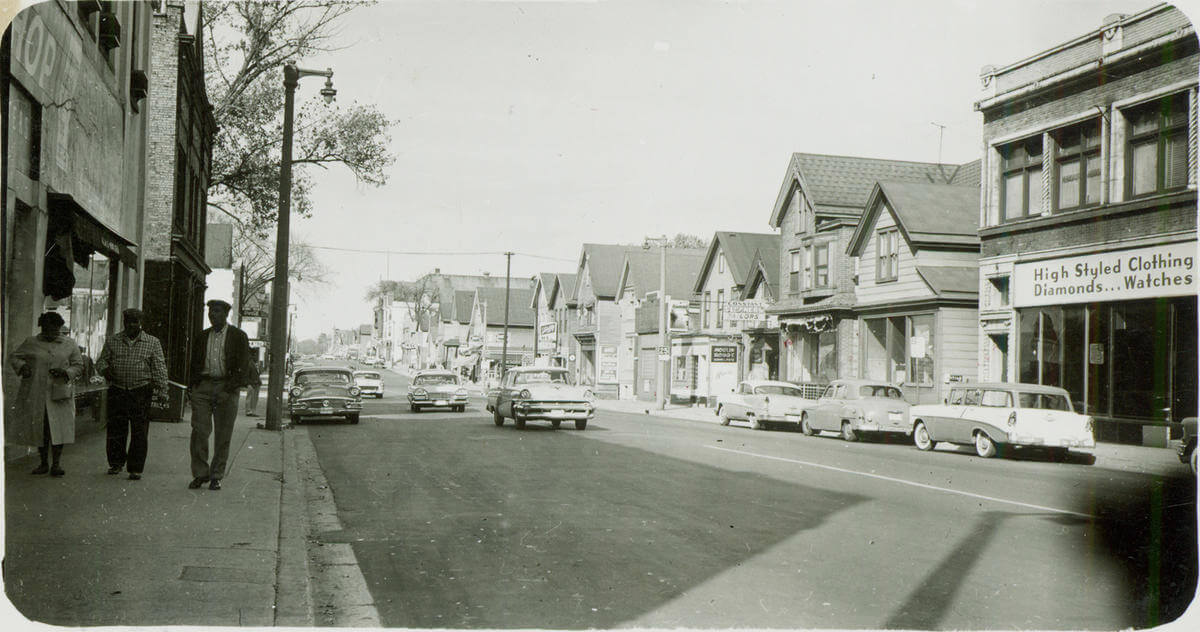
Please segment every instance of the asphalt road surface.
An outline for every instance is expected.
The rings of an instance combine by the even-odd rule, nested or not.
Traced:
[[[327,542],[350,542],[383,626],[473,628],[715,627],[973,629],[1111,629],[1152,626],[1175,619],[1186,608],[1196,587],[1195,485],[1193,479],[1171,479],[1035,458],[982,460],[970,454],[923,453],[902,442],[851,443],[787,431],[762,431],[601,411],[584,432],[533,421],[523,430],[496,426],[477,398],[464,413],[407,411],[405,379],[387,371],[387,398],[366,401],[361,424],[305,424],[337,506],[343,530],[321,536]]]

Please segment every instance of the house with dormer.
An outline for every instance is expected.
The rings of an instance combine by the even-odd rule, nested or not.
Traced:
[[[877,181],[954,185],[962,184],[979,186],[979,162],[955,165],[804,153],[794,153],[790,160],[768,223],[780,233],[779,295],[769,313],[779,318],[780,329],[779,378],[793,382],[820,384],[838,377],[859,375],[859,334],[855,288],[857,269],[847,249]]]
[[[855,307],[860,335],[858,376],[900,385],[910,404],[941,402],[950,384],[977,379],[978,291],[980,242],[978,237],[979,187],[892,181],[875,183],[864,212],[851,237],[847,253],[856,263]]]
[[[597,397],[616,399],[618,392],[618,357],[621,340],[620,312],[616,302],[616,294],[625,254],[631,251],[641,251],[642,247],[621,245],[584,243],[582,247],[577,268],[573,297],[576,304],[576,315],[573,336],[578,346],[578,355],[574,376],[577,383],[593,387],[593,391]]]

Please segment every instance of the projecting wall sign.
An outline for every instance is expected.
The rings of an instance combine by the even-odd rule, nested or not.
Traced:
[[[1174,244],[1017,264],[1014,268],[1013,287],[1013,306],[1020,307],[1090,302],[1101,302],[1173,296],[1194,295],[1199,288],[1196,269],[1197,242],[1183,242]]]

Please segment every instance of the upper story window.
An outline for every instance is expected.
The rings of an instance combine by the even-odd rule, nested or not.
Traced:
[[[795,222],[796,230],[796,234],[802,234],[806,232],[811,232],[811,213],[803,190],[797,189],[794,198],[794,207],[796,218]]]
[[[1052,132],[1056,143],[1055,156],[1055,176],[1058,192],[1056,206],[1060,211],[1094,205],[1100,203],[1101,173],[1101,127],[1098,118]]]
[[[1186,93],[1179,93],[1123,111],[1128,123],[1127,160],[1127,194],[1134,197],[1162,192],[1186,187],[1188,178],[1188,99]]]
[[[818,244],[813,246],[813,255],[814,263],[812,271],[812,287],[817,288],[824,288],[829,286],[829,244]]]
[[[898,277],[898,251],[899,235],[896,227],[880,231],[877,236],[876,247],[877,252],[875,273],[877,282],[895,281]]]
[[[790,255],[789,290],[792,292],[796,292],[800,290],[800,285],[801,251],[792,251]]]
[[[706,290],[703,295],[701,312],[702,314],[702,328],[709,328],[710,317],[711,292]]]
[[[721,252],[718,257],[718,273],[725,273],[725,255]]]
[[[1042,212],[1042,141],[1039,135],[999,147],[1002,169],[1002,180],[1000,205],[1001,211],[1001,223],[1038,215]]]
[[[991,307],[996,308],[1008,307],[1010,303],[1010,280],[1009,276],[1001,276],[997,277],[991,277],[988,279],[992,287]]]
[[[715,326],[720,329],[724,324],[723,312],[724,304],[724,289],[718,289],[716,296],[716,319]]]

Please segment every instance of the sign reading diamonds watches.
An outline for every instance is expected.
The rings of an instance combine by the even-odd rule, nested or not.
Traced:
[[[1013,307],[1021,307],[1090,302],[1100,302],[1197,294],[1199,288],[1196,267],[1197,242],[1182,242],[1174,244],[1015,264],[1013,282]]]

